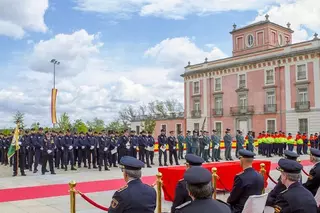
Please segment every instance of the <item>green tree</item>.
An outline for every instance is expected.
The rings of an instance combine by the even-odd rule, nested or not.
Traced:
[[[119,132],[124,130],[126,127],[123,123],[118,120],[114,121],[113,121],[107,125],[107,130],[110,130],[119,131]]]
[[[9,136],[11,134],[12,130],[8,129],[4,129],[2,133],[6,136]]]
[[[94,121],[87,121],[87,126],[94,131],[98,132],[102,132],[100,131],[104,130],[105,126],[105,124],[103,120],[99,119],[97,117],[92,120]]]
[[[19,111],[18,110],[14,116],[13,115],[13,120],[15,124],[19,123],[21,128],[24,128],[25,127],[24,122],[24,113],[22,113]]]
[[[86,124],[80,119],[78,119],[74,122],[73,127],[73,129],[78,133],[82,133],[80,132],[86,133],[88,132],[88,128]]]
[[[71,124],[69,115],[65,112],[66,113],[63,113],[60,117],[58,121],[58,125],[59,129],[60,130],[65,132],[67,129],[71,129]]]
[[[144,130],[148,132],[152,132],[153,133],[156,126],[156,122],[150,115],[144,122]]]
[[[34,122],[36,123],[32,123],[30,127],[32,129],[33,128],[37,131],[39,129],[40,125],[40,123],[38,122]]]

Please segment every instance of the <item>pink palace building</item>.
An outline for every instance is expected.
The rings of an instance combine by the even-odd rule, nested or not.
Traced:
[[[238,128],[246,134],[250,129],[257,133],[266,130],[274,132],[280,130],[294,134],[298,131],[311,134],[320,131],[320,42],[316,33],[312,40],[293,44],[292,39],[293,31],[290,27],[290,22],[284,27],[270,21],[267,14],[265,20],[240,28],[235,25],[230,33],[233,39],[233,48],[232,57],[214,61],[206,60],[200,64],[188,64],[183,75],[185,95],[184,99],[185,109],[186,130],[201,129],[203,122],[207,131],[215,129],[223,136],[225,128],[230,128],[233,134]]]

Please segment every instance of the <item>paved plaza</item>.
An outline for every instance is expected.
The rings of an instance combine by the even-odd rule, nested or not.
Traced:
[[[53,175],[47,174],[48,175],[34,174],[28,171],[26,177],[11,177],[13,168],[0,166],[0,190],[7,189],[34,186],[38,186],[60,184],[66,184],[73,180],[77,182],[82,182],[107,180],[118,179],[122,178],[122,174],[119,168],[113,168],[109,171],[88,170],[87,168],[78,169],[78,171],[68,171],[56,170],[57,175]],[[9,202],[4,202],[0,203],[1,213],[65,213],[70,212],[70,207],[69,196],[60,196],[55,197],[27,200],[21,200]],[[109,206],[114,190],[109,190],[111,191],[88,193],[86,195],[98,203],[104,206]],[[76,206],[78,213],[93,213],[104,212],[92,206],[80,197],[80,195],[77,195]],[[158,167],[154,166],[153,168],[145,168],[143,171],[143,176],[151,176],[156,175]],[[163,200],[163,212],[169,212],[171,203]],[[279,172],[273,169],[270,174],[275,180],[279,177]],[[218,194],[218,198],[222,200],[226,200],[228,195],[227,193],[225,194]],[[267,158],[274,163],[278,161],[279,157]],[[269,180],[268,188],[268,192],[275,185]],[[300,157],[301,160],[308,160],[309,156],[305,155]],[[305,171],[309,171],[312,166],[305,166]],[[306,181],[306,175],[303,174],[303,181]],[[265,159],[260,156],[257,156],[257,159]],[[179,163],[183,164],[184,160]]]

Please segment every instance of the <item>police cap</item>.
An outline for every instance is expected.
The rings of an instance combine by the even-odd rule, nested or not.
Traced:
[[[312,155],[316,157],[320,157],[320,150],[313,148],[310,149],[311,155]]]
[[[278,171],[290,173],[300,173],[303,167],[301,164],[296,161],[291,160],[287,159],[280,159],[278,163],[279,166],[277,168]]]
[[[125,169],[132,170],[141,170],[142,167],[144,167],[144,163],[141,161],[133,157],[129,156],[125,156],[120,159],[120,163]]]
[[[201,166],[204,161],[204,159],[196,155],[192,154],[186,154],[185,158],[187,163],[192,166]]]
[[[185,172],[184,176],[184,180],[189,184],[195,185],[199,185],[206,184],[210,182],[212,178],[212,174],[206,169],[202,167],[196,166],[197,167],[192,167]]]
[[[289,150],[285,150],[284,153],[286,158],[290,160],[298,160],[296,159],[300,156],[298,154],[294,152]]]
[[[239,155],[244,158],[254,158],[255,155],[256,154],[248,150],[242,149],[240,150],[239,151]]]
[[[40,126],[39,131],[42,131],[44,129],[41,127]]]

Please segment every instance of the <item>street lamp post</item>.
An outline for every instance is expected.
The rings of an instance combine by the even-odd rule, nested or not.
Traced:
[[[55,89],[55,71],[56,65],[59,65],[61,63],[55,59],[53,59],[49,62],[53,63],[53,89]],[[53,124],[53,128],[55,128],[55,124]]]

